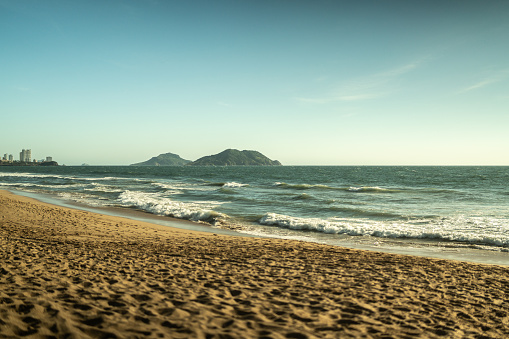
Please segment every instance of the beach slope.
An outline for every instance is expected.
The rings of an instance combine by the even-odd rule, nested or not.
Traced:
[[[464,338],[509,338],[509,267],[494,266],[356,250],[304,242],[270,239],[233,237],[187,231],[51,205],[0,190],[0,338],[34,337],[103,338],[328,338]]]

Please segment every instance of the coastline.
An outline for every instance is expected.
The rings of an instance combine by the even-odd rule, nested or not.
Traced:
[[[34,336],[107,337],[171,337],[175,338],[266,337],[279,338],[358,337],[377,338],[388,336],[395,338],[476,337],[504,338],[509,336],[509,267],[359,250],[306,242],[267,238],[237,237],[181,229],[53,205],[0,190],[0,272],[0,337]]]
[[[154,214],[145,211],[119,207],[109,207],[91,206],[72,201],[67,201],[48,194],[34,193],[23,191],[10,191],[14,194],[34,199],[41,202],[48,203],[53,205],[124,218],[180,229],[235,236],[295,240],[362,250],[442,259],[462,261],[474,263],[509,266],[509,251],[498,251],[482,249],[475,247],[471,248],[467,245],[462,248],[455,246],[449,247],[447,242],[431,246],[426,241],[418,242],[414,239],[413,241],[407,241],[403,239],[379,238],[375,240],[358,237],[347,239],[335,240],[315,232],[311,232],[316,238],[311,238],[302,233],[300,236],[280,237],[268,234],[254,233],[211,226],[210,224]]]
[[[47,166],[59,166],[57,162],[55,161],[34,162],[21,162],[17,161],[13,162],[7,161],[0,161],[0,166],[19,167],[27,167],[42,166],[46,167]]]
[[[141,210],[118,207],[91,206],[72,201],[67,201],[48,194],[36,193],[21,191],[8,191],[14,194],[33,199],[40,202],[67,208],[80,210],[98,214],[103,214],[114,217],[125,218],[135,221],[139,221],[166,227],[179,229],[234,236],[255,237],[255,236],[226,229],[214,228],[209,224],[183,219],[176,218],[168,216],[162,216],[154,214]]]

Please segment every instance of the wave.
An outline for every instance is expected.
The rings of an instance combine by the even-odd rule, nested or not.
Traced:
[[[155,193],[136,192],[127,190],[120,194],[118,201],[122,206],[136,208],[157,215],[167,216],[195,221],[202,221],[214,224],[219,223],[228,217],[221,213],[213,211],[210,207],[215,204],[219,204],[221,203],[211,201],[203,202],[178,202],[165,197],[160,196]]]
[[[353,192],[365,192],[384,193],[392,193],[401,192],[401,190],[391,189],[381,188],[377,186],[364,186],[360,187],[349,187],[346,191]]]
[[[227,182],[222,185],[222,187],[227,188],[237,188],[242,187],[249,186],[248,184],[244,184],[235,182]]]
[[[95,207],[99,207],[110,206],[108,199],[100,198],[96,195],[83,192],[63,192],[59,192],[57,195],[60,199],[77,202],[82,204]]]
[[[113,177],[95,177],[97,178],[91,177],[78,177],[80,178],[75,178],[77,179],[85,181],[122,181],[126,180],[133,181],[145,181],[147,180],[134,178]]]
[[[140,178],[116,177],[111,176],[107,177],[84,177],[73,175],[44,174],[36,173],[29,173],[25,172],[17,173],[4,172],[0,172],[0,178],[7,178],[11,177],[16,178],[38,179],[56,179],[78,181],[88,181],[92,182],[103,181],[129,181],[144,184],[152,183],[153,182],[146,179]],[[50,180],[45,181],[51,182]]]
[[[324,209],[330,211],[340,212],[345,214],[349,216],[364,217],[370,217],[393,218],[404,218],[407,216],[401,214],[378,210],[372,209],[367,208],[369,207],[359,208],[350,207],[334,206],[330,206]]]
[[[165,194],[180,194],[187,188],[182,186],[183,185],[164,183],[158,182],[154,182],[150,184],[155,187],[159,190],[164,191]]]
[[[232,195],[236,195],[239,193],[234,189],[221,187],[218,191],[225,194]]]
[[[242,187],[249,186],[249,184],[244,184],[236,182],[207,182],[206,184],[207,186],[211,186],[227,188],[237,188]]]
[[[244,184],[235,182],[228,182],[224,183],[217,183],[212,186],[221,186],[218,190],[219,192],[227,194],[237,194],[238,192],[238,188],[249,186],[248,184]]]
[[[273,186],[284,189],[305,190],[323,190],[344,191],[354,193],[407,193],[430,194],[452,194],[454,195],[463,194],[465,193],[458,190],[444,188],[422,187],[387,188],[376,186],[358,186],[338,187],[319,184],[290,184],[283,182],[275,182]]]
[[[100,192],[109,193],[119,193],[124,191],[124,190],[118,187],[111,186],[97,183],[92,183],[93,188],[85,188],[84,191]]]
[[[0,183],[0,186],[5,186],[22,187],[30,187],[37,186],[36,184],[26,183]]]
[[[46,178],[67,179],[76,179],[76,177],[72,176],[67,176],[48,174],[29,173],[23,172],[20,173],[0,172],[0,177],[6,177],[27,178]]]
[[[356,187],[352,186],[348,187],[335,187],[326,185],[318,184],[290,184],[282,182],[275,182],[274,186],[283,188],[287,189],[306,190],[310,189],[323,190],[334,190],[352,192],[356,192],[356,193],[360,192],[383,193],[395,193],[402,192],[405,190],[399,189],[395,189],[383,188],[376,186],[366,186]]]
[[[7,186],[19,188],[37,188],[56,189],[75,188],[84,187],[84,185],[80,184],[61,184],[57,183],[53,184],[46,184],[26,183],[0,183],[0,187]]]
[[[391,238],[424,239],[438,241],[447,241],[509,248],[509,229],[502,229],[493,225],[507,225],[507,221],[493,220],[477,220],[473,218],[440,219],[434,221],[424,220],[415,220],[407,222],[379,222],[371,220],[346,219],[326,220],[315,218],[301,218],[273,213],[267,213],[258,220],[258,224],[298,230],[313,231],[331,234],[338,234],[354,236],[370,236],[384,238]],[[479,223],[491,225],[491,227],[483,232],[479,232]],[[464,229],[469,223],[475,231],[469,232]]]
[[[332,187],[330,186],[318,184],[290,184],[283,182],[275,182],[274,185],[275,186],[283,188],[294,189],[300,190],[313,189],[322,189],[341,190],[345,190],[342,188]]]
[[[313,199],[313,197],[311,195],[304,193],[301,194],[296,196],[294,196],[290,199],[295,200],[305,200],[303,201]]]

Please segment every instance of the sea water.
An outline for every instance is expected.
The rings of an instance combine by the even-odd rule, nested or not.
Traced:
[[[243,167],[154,167],[108,166],[12,167],[2,166],[0,170],[0,188],[11,190],[53,195],[63,200],[72,201],[94,207],[116,207],[140,210],[156,215],[173,217],[205,223],[216,229],[230,229],[245,234],[312,241],[331,244],[448,257],[459,257],[468,250],[474,258],[478,255],[475,250],[500,254],[502,259],[509,251],[509,167],[439,167],[305,166]]]

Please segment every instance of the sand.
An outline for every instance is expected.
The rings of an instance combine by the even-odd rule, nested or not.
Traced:
[[[61,338],[509,338],[509,267],[365,251],[296,241],[226,236],[188,231],[51,205],[0,190],[0,337]]]

